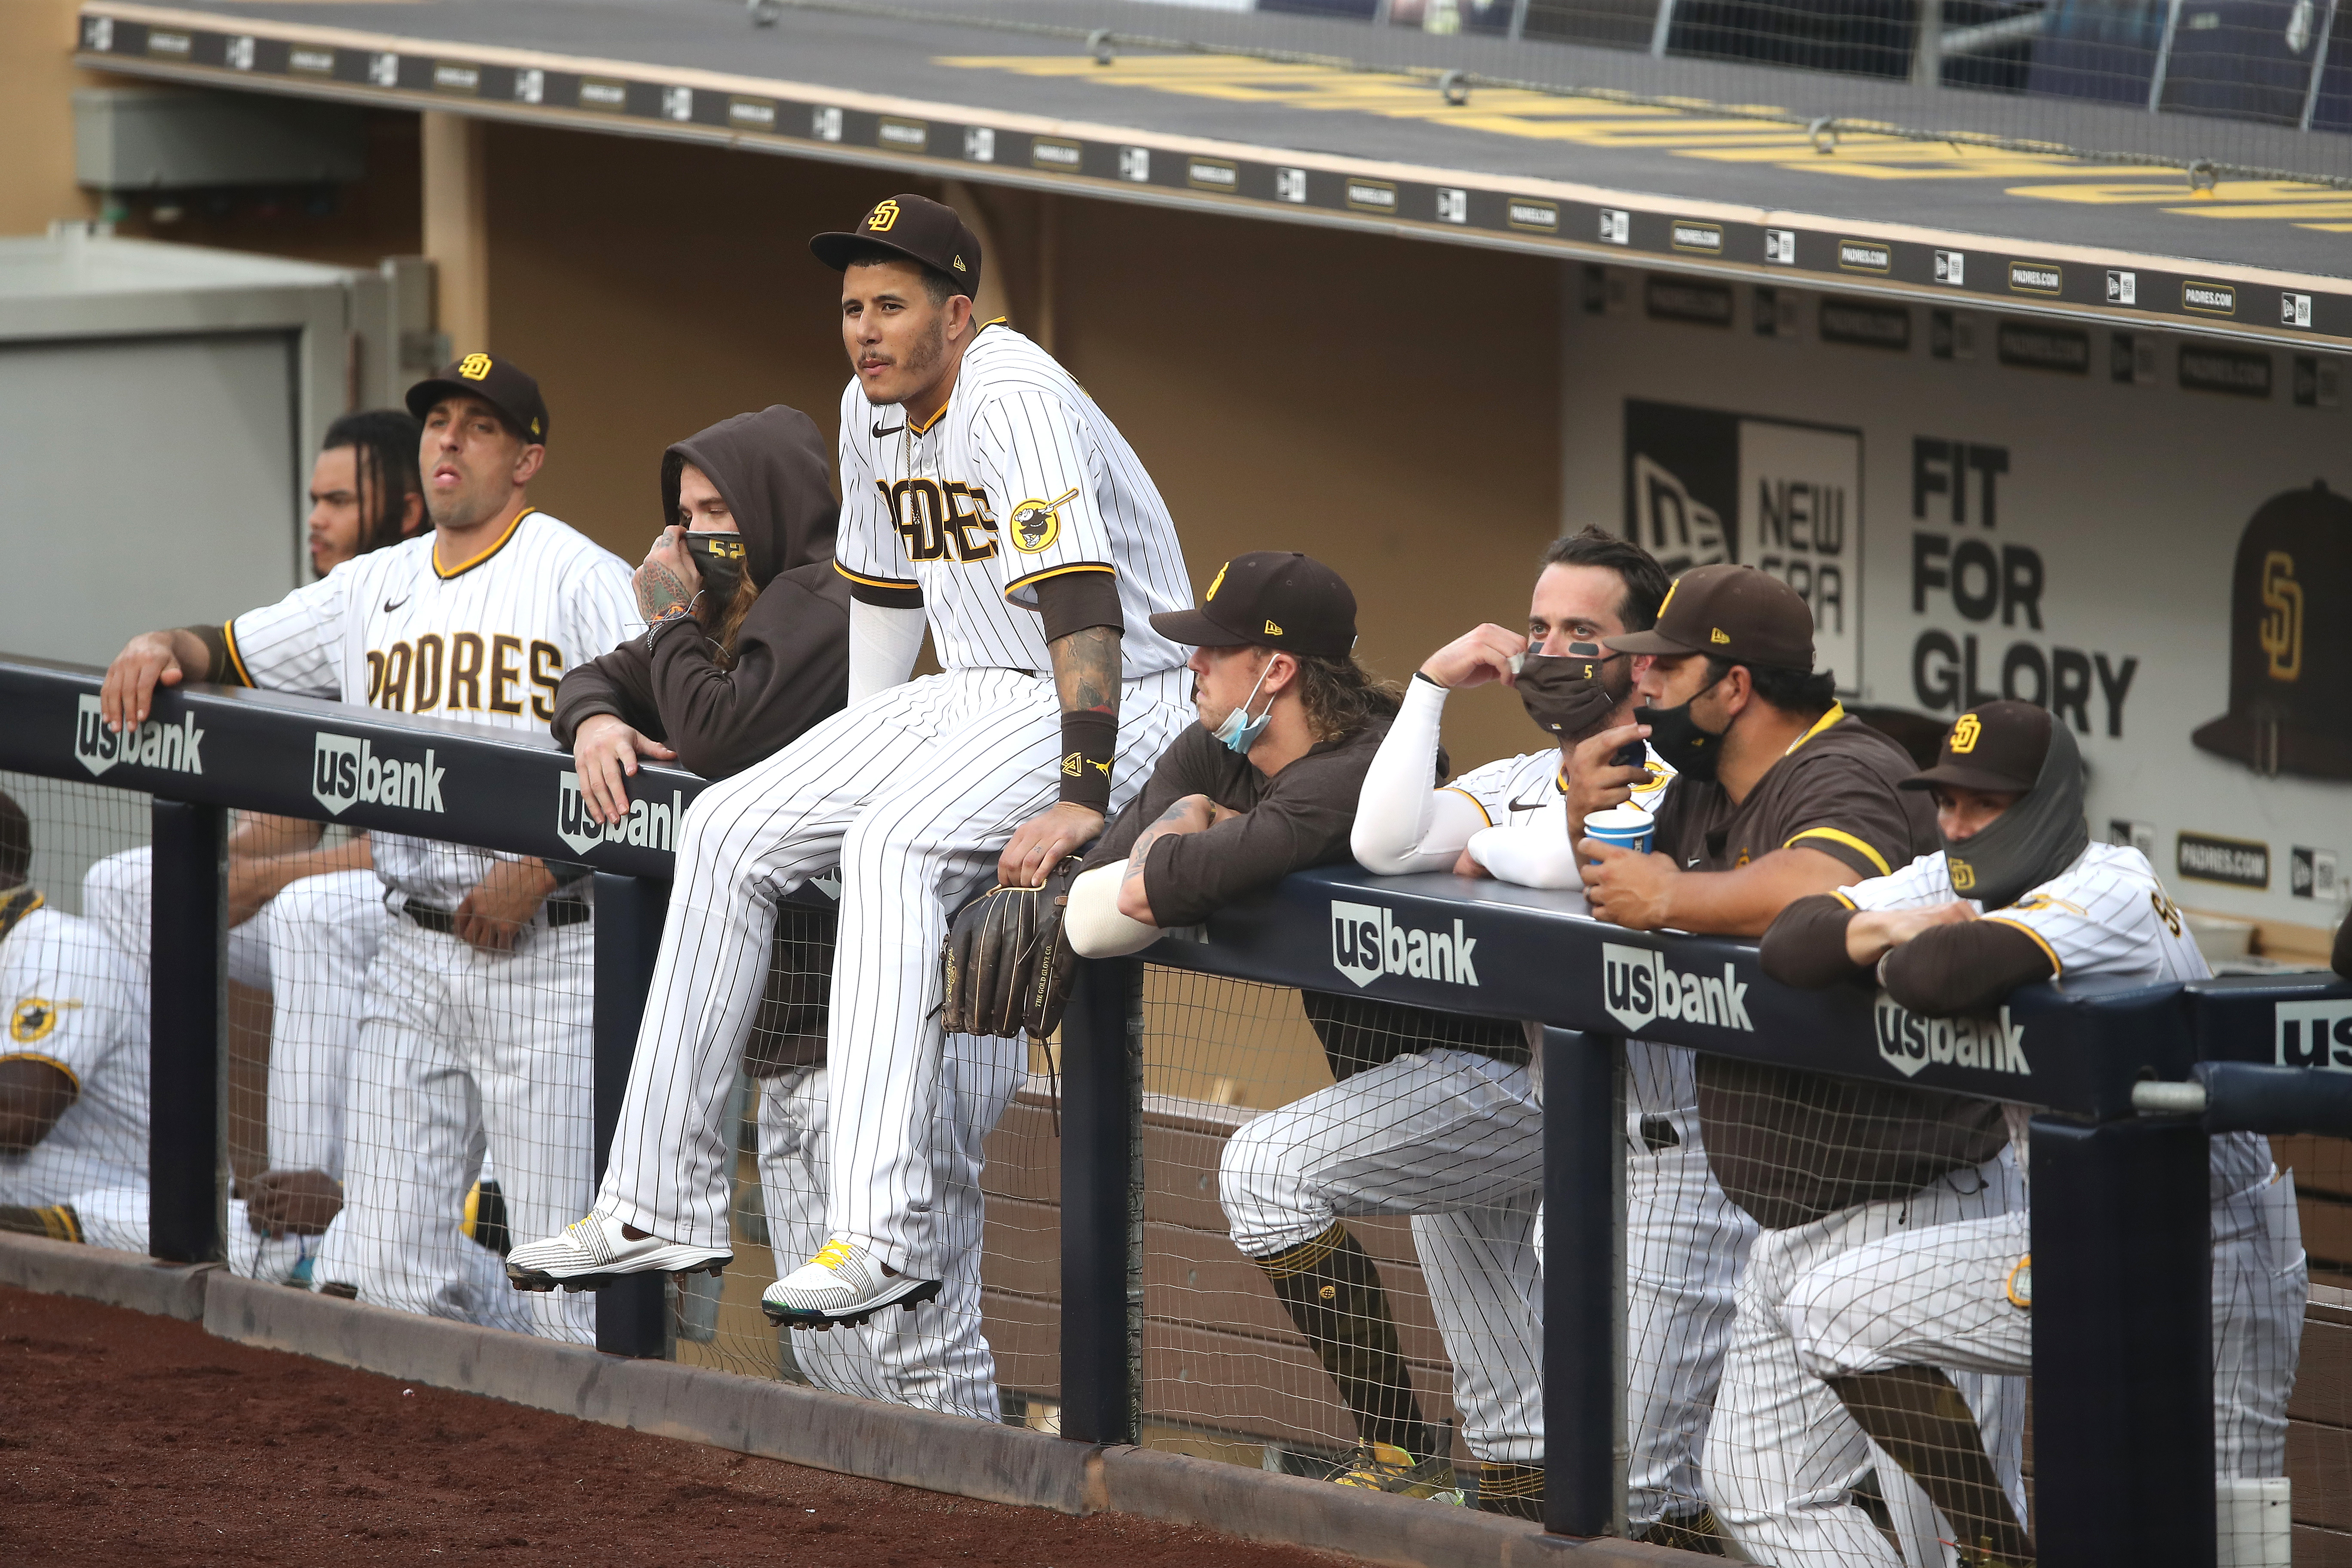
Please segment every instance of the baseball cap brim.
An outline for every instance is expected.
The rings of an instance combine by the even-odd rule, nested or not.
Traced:
[[[527,443],[544,445],[543,439],[529,436],[523,421],[478,384],[445,379],[434,379],[415,384],[405,394],[406,406],[413,416],[423,421],[438,403],[453,396],[473,397],[488,404],[497,410],[511,430],[524,437]]]
[[[928,268],[933,265],[925,258],[904,247],[875,235],[835,231],[818,234],[809,240],[810,250],[821,263],[838,273],[844,271],[859,250],[877,249],[887,251]]]
[[[1152,628],[1179,645],[1199,647],[1223,647],[1250,646],[1262,641],[1220,625],[1195,607],[1181,611],[1152,613],[1149,617]]]
[[[1700,648],[1671,639],[1654,629],[1601,638],[1602,645],[1616,653],[1646,655],[1681,655],[1700,652]]]
[[[1940,784],[1991,793],[2023,793],[2032,789],[2035,780],[2021,781],[2012,776],[1980,768],[1952,763],[1942,763],[1896,783],[1899,789],[1925,790]]]

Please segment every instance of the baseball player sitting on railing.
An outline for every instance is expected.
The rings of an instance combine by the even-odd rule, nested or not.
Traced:
[[[2137,848],[2088,842],[2081,760],[2068,726],[2032,703],[2001,700],[1960,716],[1934,765],[1904,784],[1933,794],[1943,847],[1891,874],[1792,903],[1765,936],[1761,961],[1773,979],[1809,989],[1877,979],[1890,1001],[1916,1016],[1993,1017],[2011,991],[2040,981],[2100,974],[2168,983],[2204,979],[2209,970],[2180,913]],[[1891,1235],[1848,1249],[1823,1248],[1758,1275],[1753,1287],[1802,1370],[1922,1486],[1963,1546],[1962,1562],[1991,1567],[2032,1562],[2014,1452],[1992,1453],[1948,1374],[1958,1371],[2021,1380],[2032,1368],[2030,1215],[2023,1209]],[[2277,1173],[2263,1137],[2243,1131],[2210,1139],[2215,1460],[2223,1489],[2286,1475],[2286,1410],[2299,1349],[2307,1277],[2291,1177]],[[2025,1163],[2024,1111],[2011,1107],[2007,1121],[2020,1166]],[[2224,1540],[2222,1563],[2278,1560],[2232,1552]]]

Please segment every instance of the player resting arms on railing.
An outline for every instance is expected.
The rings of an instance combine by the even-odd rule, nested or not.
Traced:
[[[1932,817],[1923,803],[1895,787],[1913,764],[1898,745],[1842,712],[1830,673],[1814,671],[1813,618],[1803,599],[1782,582],[1753,568],[1714,564],[1685,573],[1667,597],[1654,630],[1602,638],[1609,649],[1653,658],[1638,679],[1638,722],[1605,731],[1575,748],[1567,771],[1570,831],[1620,795],[1630,772],[1609,762],[1615,750],[1641,735],[1676,775],[1656,814],[1652,852],[1643,855],[1584,838],[1577,845],[1593,914],[1633,929],[1753,936],[1793,900],[1906,861],[1934,845]],[[1678,1076],[1662,1099],[1675,1105],[1655,1129],[1646,1118],[1636,1131],[1643,1149],[1696,1133],[1717,1188],[1730,1200],[1702,1226],[1685,1219],[1680,1231],[1695,1256],[1667,1275],[1706,1299],[1691,1309],[1646,1352],[1629,1324],[1629,1361],[1652,1353],[1673,1362],[1682,1394],[1700,1403],[1712,1384],[1712,1413],[1661,1404],[1667,1419],[1705,1428],[1702,1488],[1724,1530],[1748,1546],[1754,1520],[1790,1504],[1774,1479],[1759,1502],[1753,1485],[1727,1496],[1717,1472],[1757,1444],[1758,1402],[1778,1386],[1761,1366],[1743,1285],[1777,1227],[1801,1224],[1854,1201],[1838,1183],[1854,1159],[1835,1139],[1876,1128],[1878,1113],[1937,1120],[1949,1097],[1864,1090],[1838,1080],[1677,1051],[1664,1056]],[[1629,1301],[1644,1289],[1629,1235]],[[1834,1505],[1879,1547],[1884,1545],[1861,1511]],[[1803,1489],[1832,1488],[1861,1465],[1850,1463]],[[1830,1165],[1822,1176],[1789,1181],[1809,1160]],[[1998,1154],[1997,1128],[1975,1158]],[[1776,1436],[1767,1467],[1782,1463]]]
[[[1959,717],[1934,765],[1905,784],[1933,794],[1943,847],[1893,873],[1792,903],[1764,936],[1765,972],[1785,984],[1809,988],[1877,981],[1891,1000],[1916,1016],[1991,1017],[2018,985],[2095,974],[2171,983],[2206,978],[2207,964],[2153,869],[2137,848],[2090,843],[2083,817],[2083,763],[2068,726],[2034,704],[2001,700]],[[2022,1378],[2032,1371],[2030,1215],[2021,1208],[1997,1215],[1899,1233],[1776,1275],[1769,1284],[1800,1365],[1833,1393],[1853,1420],[1923,1486],[1963,1544],[1963,1563],[1996,1565],[2032,1562],[2016,1475],[1999,1473],[1948,1373],[1954,1371]],[[2216,1471],[2226,1480],[2285,1476],[2286,1408],[2297,1360],[2307,1277],[2291,1177],[2279,1174],[2261,1136],[2240,1131],[2210,1140]],[[2011,1109],[2008,1124],[2021,1166],[2026,1152],[2023,1110]]]
[[[464,1237],[464,1208],[486,1140],[516,1233],[543,1234],[585,1208],[593,1184],[593,933],[585,870],[399,833],[372,836],[375,868],[393,911],[363,984],[345,1127],[345,1207],[324,1242],[314,1277],[376,1304],[593,1343],[589,1304],[576,1296],[517,1301],[492,1257]],[[425,426],[418,458],[432,531],[377,552],[223,626],[135,637],[109,668],[100,699],[106,720],[118,727],[147,720],[155,686],[209,679],[545,734],[562,673],[619,640],[635,616],[625,564],[528,500],[546,458],[549,415],[536,381],[512,364],[476,352],[408,391],[407,405]],[[430,794],[402,800],[421,828],[436,821]],[[420,791],[439,786],[414,763],[404,773]]]
[[[229,1268],[240,1275],[308,1286],[322,1236],[342,1205],[343,1129],[350,1049],[358,1031],[360,984],[388,919],[364,833],[323,847],[323,823],[241,811],[228,837],[226,959],[229,981],[271,993],[273,1006],[268,1087],[267,1170],[237,1185],[250,1222],[230,1226]],[[307,541],[311,567],[318,576],[416,534],[426,521],[418,458],[421,426],[406,410],[376,409],[342,416],[329,425],[310,480]],[[152,854],[144,847],[100,859],[83,878],[84,911],[108,927],[143,982],[148,968],[152,906]]]
[[[1342,863],[1364,778],[1395,714],[1399,694],[1353,662],[1356,601],[1338,574],[1307,556],[1258,551],[1226,563],[1197,610],[1154,617],[1171,639],[1192,646],[1198,723],[1179,735],[1139,795],[1090,853],[1070,892],[1066,927],[1073,950],[1091,958],[1139,952],[1172,928],[1199,923],[1226,902],[1310,866]],[[1357,1460],[1342,1473],[1351,1482],[1457,1500],[1446,1431],[1425,1421],[1411,1386],[1384,1293],[1371,1260],[1342,1228],[1338,1247],[1267,1243],[1236,1215],[1235,1245],[1266,1268],[1276,1295],[1340,1388],[1360,1436]],[[1284,1113],[1269,1113],[1244,1126],[1226,1145],[1224,1183],[1248,1129]],[[1435,777],[1433,757],[1422,757],[1418,784],[1425,794]]]
[[[1304,1299],[1369,1275],[1370,1262],[1337,1216],[1352,1213],[1408,1213],[1436,1318],[1452,1360],[1466,1447],[1480,1460],[1479,1507],[1535,1519],[1542,1506],[1541,1289],[1537,1245],[1543,1147],[1538,1074],[1523,1026],[1375,1001],[1309,994],[1305,999],[1340,1084],[1245,1127],[1225,1161],[1224,1196],[1237,1227],[1300,1242]],[[1547,547],[1532,593],[1525,634],[1482,626],[1433,654],[1420,669],[1366,783],[1351,842],[1359,860],[1380,873],[1452,870],[1532,886],[1575,889],[1579,879],[1564,823],[1563,766],[1573,745],[1629,711],[1638,659],[1601,656],[1598,638],[1650,626],[1668,587],[1664,574],[1641,547],[1590,529]],[[1550,746],[1484,765],[1433,791],[1442,711],[1449,689],[1501,680],[1513,685]],[[1684,1453],[1683,1517],[1698,1510],[1691,1432],[1675,1431],[1653,1411],[1656,1357],[1633,1369],[1633,1530],[1656,1540],[1673,1492],[1674,1449]],[[1630,1168],[1629,1210],[1647,1223],[1687,1225],[1699,1195],[1668,1192],[1670,1156]],[[1394,1490],[1418,1490],[1409,1443],[1367,1473]],[[1368,1305],[1341,1328],[1356,1342],[1392,1342],[1395,1330]],[[1633,1322],[1675,1310],[1676,1292],[1667,1289],[1628,1302]],[[1654,802],[1665,776],[1635,767],[1626,774]],[[1360,1409],[1384,1397],[1376,1384],[1349,1394]],[[1411,1397],[1401,1381],[1385,1399]]]

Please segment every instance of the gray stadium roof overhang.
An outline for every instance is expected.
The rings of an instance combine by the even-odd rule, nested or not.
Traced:
[[[719,0],[305,0],[296,5],[203,0],[169,7],[93,0],[82,8],[80,62],[102,69],[177,81],[720,145],[920,174],[1740,280],[2322,347],[2352,347],[2352,191],[2280,181],[2243,182],[2199,195],[2179,171],[2021,149],[1846,134],[1824,153],[1801,127],[1649,103],[1481,86],[1455,104],[1427,80],[1320,62],[1222,53],[1123,53],[1107,68],[1066,36],[962,27],[936,16],[788,4],[769,29]],[[1158,9],[1122,3],[1115,20]]]

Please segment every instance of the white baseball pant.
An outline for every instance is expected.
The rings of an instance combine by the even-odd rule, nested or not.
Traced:
[[[593,923],[549,929],[543,913],[519,934],[512,952],[492,954],[397,916],[388,925],[367,978],[364,1015],[355,1048],[345,1142],[345,1209],[331,1231],[313,1277],[358,1285],[362,1301],[588,1344],[594,1342],[593,1298],[583,1292],[516,1293],[497,1257],[461,1234],[464,1203],[488,1152],[494,1161],[516,1235],[554,1235],[586,1210],[593,1184]]]
[[[2007,1300],[2008,1277],[2031,1248],[2030,1215],[2021,1211],[1893,1237],[1828,1260],[1799,1278],[1788,1295],[1783,1312],[1801,1363],[1817,1378],[1915,1364],[2021,1377],[2032,1370],[2032,1317]],[[2287,1416],[2307,1292],[2307,1275],[2291,1175],[2274,1174],[2263,1184],[2213,1202],[2211,1295],[2216,1470],[2223,1476],[2260,1478],[2285,1475]]]
[[[343,1120],[352,1051],[360,1031],[367,973],[393,915],[385,907],[383,885],[373,871],[352,870],[303,879],[288,885],[248,923],[262,930],[274,1002],[268,1080],[268,1151],[272,1170],[317,1170],[340,1179],[343,1170]]]
[[[863,1243],[886,1265],[924,1278],[942,1278],[950,1263],[931,1224],[939,1195],[929,1142],[940,1078],[940,957],[950,909],[993,882],[995,859],[1014,829],[1058,797],[1059,706],[1051,678],[1013,670],[961,669],[899,684],[822,722],[762,763],[704,791],[680,823],[677,876],[598,1210],[670,1241],[706,1248],[730,1246],[727,1178],[732,1149],[721,1122],[740,1051],[766,979],[776,901],[812,875],[838,865],[843,879],[827,1060],[834,1134],[828,1232]],[[1174,736],[1192,721],[1184,670],[1168,670],[1123,685],[1112,812],[1132,797]]]
[[[980,1185],[985,1140],[1026,1075],[1025,1040],[951,1035],[946,1037],[939,1114],[929,1143],[939,1205],[932,1223],[944,1271],[941,1295],[909,1313],[887,1310],[861,1326],[793,1334],[796,1363],[816,1387],[993,1422],[1001,1418],[993,1359],[982,1331],[981,1293],[984,1204]],[[778,1275],[795,1269],[825,1244],[830,1179],[830,1098],[825,1068],[803,1067],[761,1082],[758,1162]]]
[[[82,889],[84,916],[102,924],[123,952],[133,960],[143,981],[151,965],[153,876],[152,846],[142,846],[100,859],[85,873]],[[257,918],[230,928],[226,943],[227,979],[258,990],[271,987],[270,955]]]
[[[1793,1292],[1811,1271],[1891,1237],[2022,1210],[2025,1183],[2009,1149],[1991,1160],[1948,1174],[1905,1197],[1857,1205],[1801,1226],[1759,1231],[1738,1288],[1738,1308],[1702,1459],[1706,1489],[1724,1529],[1752,1561],[1791,1568],[1843,1568],[1868,1563],[1893,1568],[1904,1561],[1850,1496],[1853,1479],[1874,1464],[1875,1450],[1831,1390],[1801,1362],[1786,1312]],[[1971,1400],[1980,1423],[1990,1411]]]
[[[1629,1525],[1635,1530],[1672,1513],[1695,1513],[1704,1503],[1698,1464],[1736,1310],[1736,1285],[1759,1227],[1723,1191],[1708,1166],[1696,1112],[1694,1053],[1685,1047],[1627,1039],[1624,1317]]]
[[[1542,1110],[1535,1071],[1470,1051],[1444,1048],[1405,1054],[1244,1123],[1228,1138],[1220,1161],[1220,1195],[1236,1247],[1260,1260],[1323,1234],[1339,1217],[1370,1214],[1410,1215],[1432,1305],[1454,1370],[1454,1397],[1470,1452],[1484,1461],[1534,1465],[1543,1459],[1542,1289],[1534,1234],[1543,1172]]]

